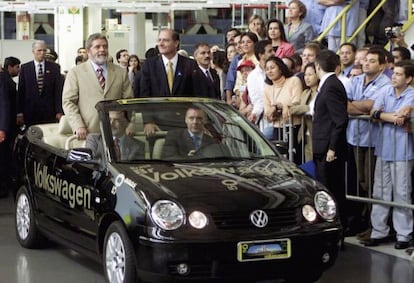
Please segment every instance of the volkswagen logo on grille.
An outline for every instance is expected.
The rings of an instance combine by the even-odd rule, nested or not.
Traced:
[[[254,210],[250,215],[250,219],[253,224],[254,225],[259,228],[262,228],[266,226],[268,222],[268,215],[262,210]]]

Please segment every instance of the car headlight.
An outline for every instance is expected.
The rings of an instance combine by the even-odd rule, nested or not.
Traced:
[[[183,224],[185,219],[184,217],[185,213],[176,203],[168,200],[159,200],[152,206],[151,211],[151,216],[155,223],[161,228],[167,230],[174,230],[178,228]]]
[[[308,222],[312,222],[316,220],[317,214],[314,208],[310,205],[304,205],[302,209],[302,214],[304,217]]]
[[[314,199],[315,205],[316,210],[320,216],[326,220],[330,221],[334,219],[336,215],[337,210],[335,201],[334,200],[327,192],[323,191],[318,191],[315,195]]]
[[[191,226],[197,229],[202,229],[208,224],[208,220],[206,215],[202,212],[198,211],[193,211],[189,216],[189,222]]]

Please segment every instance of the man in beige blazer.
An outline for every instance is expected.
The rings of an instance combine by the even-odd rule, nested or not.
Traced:
[[[78,139],[85,139],[88,133],[99,133],[99,119],[98,114],[95,108],[96,103],[102,100],[108,100],[126,98],[132,97],[132,89],[125,69],[107,62],[108,56],[108,42],[105,36],[99,33],[91,34],[86,43],[86,47],[89,59],[85,62],[71,69],[67,75],[64,86],[63,91],[62,103],[64,112],[67,117],[73,131],[76,135]]]

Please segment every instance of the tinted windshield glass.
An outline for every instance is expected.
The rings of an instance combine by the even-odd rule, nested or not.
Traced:
[[[249,123],[244,120],[233,108],[224,103],[214,102],[200,102],[182,103],[184,102],[170,102],[143,103],[129,104],[108,113],[110,127],[103,127],[110,130],[108,142],[108,147],[112,147],[112,155],[116,156],[116,160],[123,161],[144,160],[191,160],[233,158],[252,158],[276,155],[274,151]]]

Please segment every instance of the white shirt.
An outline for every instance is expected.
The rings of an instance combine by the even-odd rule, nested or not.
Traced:
[[[97,73],[97,70],[100,68],[104,69],[103,70],[102,74],[106,81],[107,77],[107,66],[106,64],[100,65],[98,65],[92,61],[90,61],[94,70],[95,73]]]
[[[35,67],[36,73],[36,78],[37,78],[39,73],[40,65],[42,65],[42,71],[44,76],[45,72],[45,61],[37,62],[39,61],[34,60]]]
[[[168,73],[168,62],[171,61],[173,65],[172,67],[173,69],[173,73],[174,75],[176,70],[178,59],[178,54],[175,54],[175,55],[171,60],[167,58],[163,55],[161,55],[163,61],[163,65],[164,63],[166,73]]]
[[[255,69],[251,71],[247,78],[247,82],[248,94],[251,102],[253,106],[252,113],[258,117],[261,115],[264,109],[264,104],[263,100],[264,92],[265,81],[266,75],[264,70],[258,64]]]

